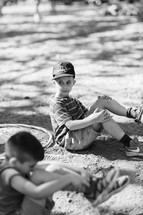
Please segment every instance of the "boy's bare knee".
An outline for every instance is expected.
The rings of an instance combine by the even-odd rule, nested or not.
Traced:
[[[54,172],[59,169],[59,166],[56,164],[50,164],[45,170],[50,172]]]
[[[98,101],[97,99],[98,107],[102,109],[103,109],[107,107],[107,103],[108,103],[113,99],[111,97],[104,95],[102,96],[98,96]]]
[[[102,97],[98,97],[98,99],[97,99],[95,108],[103,109],[104,107],[105,101]]]
[[[46,168],[46,171],[60,174],[61,175],[63,175],[67,173],[65,170],[58,165],[56,164],[51,164],[51,166],[50,164],[48,168]]]
[[[112,99],[111,97],[104,95],[102,96],[98,96],[98,98],[94,103],[89,109],[89,113],[88,111],[87,116],[95,111],[95,109],[98,109],[96,108],[103,110],[101,109],[106,109],[108,105],[109,106],[108,102],[109,103]]]

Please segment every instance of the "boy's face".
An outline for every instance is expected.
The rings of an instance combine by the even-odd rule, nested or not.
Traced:
[[[17,157],[15,149],[14,152],[6,143],[5,148],[5,156],[6,160],[9,164],[11,166],[15,168],[20,172],[24,174],[28,174],[29,172],[33,170],[33,169],[37,163],[37,161],[33,159],[34,158],[30,155],[26,153],[24,154],[23,152],[22,156],[24,156],[24,160],[25,160],[23,163],[19,161]]]
[[[59,96],[69,96],[70,91],[71,93],[72,88],[76,81],[75,81],[73,77],[69,76],[65,76],[67,77],[63,77],[57,78],[54,82],[54,83],[56,87],[57,92],[55,93]]]
[[[19,171],[24,174],[28,174],[29,173],[33,170],[37,163],[37,161],[35,161],[35,160],[31,158],[32,159],[29,159],[26,161],[22,163],[20,161],[16,160],[15,164],[15,168]]]

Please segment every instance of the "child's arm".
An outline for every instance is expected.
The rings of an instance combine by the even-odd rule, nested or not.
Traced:
[[[65,187],[70,184],[72,184],[76,187],[80,186],[82,184],[86,185],[84,186],[89,186],[89,185],[86,180],[79,175],[71,174],[67,174],[58,178],[42,184],[38,185],[33,184],[32,182],[26,179],[20,175],[19,174],[16,170],[12,169],[6,169],[2,174],[4,178],[5,176],[6,181],[9,182],[12,187],[16,190],[25,195],[36,199],[40,199],[45,198],[60,190],[61,190]]]
[[[104,122],[110,119],[111,118],[110,115],[107,110],[103,110],[99,111],[99,109],[96,109],[93,113],[83,119],[77,120],[70,120],[65,123],[66,127],[70,130],[75,130],[84,128],[89,126],[95,123],[99,123]]]
[[[89,181],[91,176],[91,174],[87,172],[87,171],[82,168],[80,168],[76,166],[71,166],[67,164],[62,163],[53,161],[40,161],[42,162],[38,162],[37,167],[40,168],[44,169],[52,173],[52,172],[60,174],[66,174],[70,172],[74,172],[74,173],[82,175],[87,181]]]

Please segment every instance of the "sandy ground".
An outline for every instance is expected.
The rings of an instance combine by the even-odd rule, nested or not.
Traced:
[[[32,14],[34,9],[32,4],[4,7],[4,16],[0,18],[0,90],[1,94],[0,99],[0,123],[22,123],[39,126],[52,130],[49,115],[49,98],[54,91],[51,81],[51,73],[53,64],[60,59],[67,59],[72,62],[75,66],[77,74],[76,79],[77,82],[73,91],[73,95],[78,97],[85,105],[91,105],[98,95],[107,94],[126,106],[135,106],[139,104],[143,101],[143,24],[137,20],[135,16],[127,17],[121,17],[102,16],[102,10],[98,11],[97,7],[80,6],[76,5],[72,7],[58,6],[58,12],[55,14],[51,13],[49,6],[44,4],[41,8],[43,23],[34,23]],[[119,167],[121,175],[129,175],[130,179],[130,183],[125,189],[97,208],[93,208],[89,202],[80,194],[69,192],[57,192],[54,196],[56,204],[52,212],[55,215],[114,215],[143,215],[143,163],[142,159],[135,159],[127,158],[124,152],[120,150],[120,143],[104,132],[102,140],[96,140],[90,149],[79,153],[73,152],[68,152],[56,146],[45,150],[45,159],[57,161],[62,161],[71,165],[77,165],[85,169],[95,175],[100,176],[102,169],[105,169],[112,165]],[[131,136],[139,136],[141,148],[143,149],[143,125],[136,125],[133,120],[113,115],[113,117],[126,132]],[[14,128],[6,127],[0,129],[0,133],[9,136],[19,130],[25,128]],[[48,137],[41,132],[29,129],[41,140],[42,144],[46,144]],[[3,151],[2,146],[0,150]]]

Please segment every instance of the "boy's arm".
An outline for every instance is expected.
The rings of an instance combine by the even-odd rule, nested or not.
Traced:
[[[14,189],[27,196],[37,199],[45,198],[54,193],[58,191],[63,189],[65,187],[70,184],[72,184],[76,187],[81,186],[79,185],[83,184],[86,186],[90,185],[81,177],[82,176],[71,174],[67,174],[58,178],[42,184],[38,185],[36,185],[30,181],[19,175],[19,173],[14,170],[13,171],[8,169],[3,172],[3,177],[5,177],[8,183],[8,180],[10,184]]]
[[[70,120],[65,123],[66,127],[70,130],[76,130],[84,128],[89,126],[93,124],[93,121],[91,115],[83,119],[75,120]]]
[[[12,182],[11,180],[11,185],[14,189],[27,196],[37,199],[42,199],[47,197],[53,194],[58,191],[63,189],[64,187],[70,184],[70,179],[69,175],[66,175],[63,179],[63,177],[46,182],[39,185],[36,185],[30,181],[20,176],[17,176],[13,177]]]
[[[93,113],[86,117],[82,119],[78,120],[70,120],[65,123],[66,127],[70,130],[75,130],[84,128],[89,126],[95,123],[101,123],[106,121],[110,119],[111,118],[110,115],[107,110],[102,110],[96,109]]]
[[[87,171],[82,168],[76,167],[78,166],[73,166],[63,163],[52,161],[41,161],[40,163],[39,161],[36,167],[36,168],[45,169],[48,171],[50,171],[52,173],[56,174],[57,171],[59,176],[59,174],[66,174],[71,172],[74,173],[82,175],[87,181],[89,181],[91,176],[91,174],[87,172]]]

